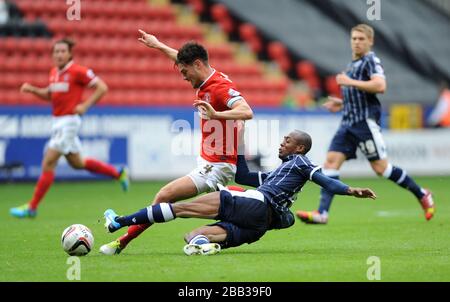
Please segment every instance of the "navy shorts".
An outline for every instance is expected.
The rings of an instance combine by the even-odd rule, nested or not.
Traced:
[[[220,202],[219,215],[215,218],[220,221],[210,225],[216,225],[221,227],[226,230],[227,234],[226,240],[220,243],[223,248],[233,247],[241,245],[245,243],[251,243],[260,239],[269,228],[271,211],[270,205],[264,200],[264,196],[259,192],[255,190],[249,190],[242,192],[223,190],[220,193]]]
[[[357,123],[351,126],[340,126],[340,127],[334,136],[328,151],[334,151],[344,153],[347,159],[352,159],[356,158],[356,150],[359,148],[369,161],[383,159],[387,157],[386,148],[384,141],[381,134],[381,128],[376,122],[368,118],[367,120]]]

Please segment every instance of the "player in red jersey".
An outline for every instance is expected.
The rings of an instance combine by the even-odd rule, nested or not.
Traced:
[[[28,203],[18,207],[10,209],[10,214],[18,218],[32,217],[36,216],[38,205],[54,181],[54,170],[60,157],[64,155],[68,163],[75,169],[85,169],[93,173],[104,174],[120,181],[122,187],[126,192],[129,183],[126,170],[117,171],[112,165],[90,158],[81,158],[81,144],[78,134],[81,124],[81,116],[107,92],[107,85],[88,68],[74,63],[72,59],[72,49],[75,43],[68,39],[62,39],[55,42],[52,53],[55,66],[50,71],[48,87],[41,88],[25,83],[21,87],[21,92],[30,93],[52,104],[52,135],[47,145],[42,164],[42,172],[36,185],[33,197]],[[82,93],[87,86],[95,89],[93,94],[82,103]]]
[[[224,74],[216,70],[209,65],[207,50],[202,45],[192,42],[186,43],[178,51],[159,41],[155,36],[140,30],[141,36],[138,41],[151,48],[157,49],[163,53],[175,63],[185,80],[190,82],[196,92],[197,100],[193,103],[200,113],[202,136],[201,150],[197,168],[188,174],[169,183],[160,190],[153,201],[153,205],[164,202],[174,202],[190,198],[203,193],[217,190],[217,184],[225,185],[233,179],[236,171],[237,153],[237,131],[238,121],[247,120],[253,118],[253,112],[245,100],[237,90],[233,82]],[[133,238],[134,239],[152,224],[140,224],[129,227],[126,234],[114,241],[104,245],[100,248],[100,252],[107,255],[119,254]]]

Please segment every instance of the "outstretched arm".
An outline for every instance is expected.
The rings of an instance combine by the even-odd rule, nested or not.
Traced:
[[[326,176],[317,170],[312,176],[312,181],[322,187],[326,190],[334,194],[343,195],[349,195],[360,198],[367,198],[376,199],[376,195],[371,189],[367,188],[354,188],[349,186],[338,180],[333,179]]]
[[[237,170],[235,176],[235,182],[242,185],[246,185],[250,186],[255,187],[255,188],[260,186],[262,181],[262,176],[260,172],[250,172],[244,155],[238,155],[237,158]]]
[[[159,41],[156,37],[156,36],[149,34],[144,31],[140,29],[139,30],[140,34],[142,34],[142,35],[138,40],[148,47],[150,48],[154,48],[159,50],[163,53],[169,58],[175,62],[176,62],[177,58],[178,51]]]
[[[267,173],[257,172],[250,172],[244,155],[245,151],[245,140],[244,136],[245,132],[245,125],[244,121],[237,121],[238,125],[238,145],[237,168],[235,176],[235,182],[239,184],[244,185],[255,187],[255,188],[260,186],[265,178],[267,177]]]
[[[25,83],[21,86],[20,91],[20,92],[25,93],[30,93],[38,97],[43,100],[48,101],[50,101],[51,100],[50,95],[50,91],[48,87],[42,88],[37,87],[32,85],[28,83]]]

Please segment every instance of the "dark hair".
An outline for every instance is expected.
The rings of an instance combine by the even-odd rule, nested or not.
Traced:
[[[62,43],[67,45],[68,47],[69,52],[72,52],[73,47],[75,46],[75,42],[69,38],[64,38],[57,40],[53,45],[53,49],[56,44],[60,44]]]
[[[207,64],[208,60],[208,54],[206,49],[201,45],[195,42],[188,42],[181,47],[178,52],[176,64],[180,64],[191,65],[195,60],[199,59],[205,64]]]
[[[312,146],[312,140],[311,136],[307,133],[299,130],[294,130],[295,135],[294,138],[297,142],[298,145],[302,145],[306,148],[305,149],[303,154],[307,154],[310,150]]]

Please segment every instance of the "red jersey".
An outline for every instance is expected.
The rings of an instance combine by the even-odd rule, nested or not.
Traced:
[[[50,72],[49,79],[49,87],[54,116],[73,115],[76,106],[81,103],[84,88],[92,85],[96,82],[97,78],[91,69],[74,63],[71,61],[60,71],[57,67],[53,67]]]
[[[201,121],[202,140],[201,147],[201,157],[210,162],[224,162],[234,164],[237,162],[237,145],[238,147],[237,125],[236,121],[232,120],[205,119],[201,114]],[[207,102],[217,111],[225,111],[231,109],[234,102],[242,98],[241,94],[237,91],[233,82],[224,74],[215,70],[201,85],[197,92],[197,98]]]

